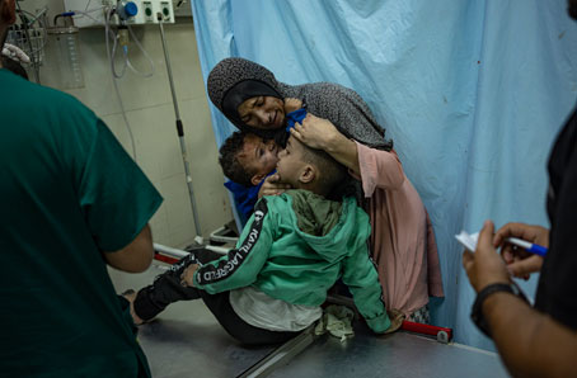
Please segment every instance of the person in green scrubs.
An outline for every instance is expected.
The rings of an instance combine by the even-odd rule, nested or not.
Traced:
[[[104,123],[90,110],[74,98],[64,93],[34,84],[0,67],[0,258],[0,377],[124,377],[151,376],[147,360],[137,341],[125,300],[117,296],[107,271],[107,265],[128,272],[140,272],[147,269],[153,257],[152,237],[148,222],[162,202],[162,197],[135,163],[124,150]],[[15,21],[15,0],[0,0],[0,48],[5,40],[8,26]]]

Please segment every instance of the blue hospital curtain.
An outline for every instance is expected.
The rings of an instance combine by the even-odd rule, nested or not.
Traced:
[[[463,230],[474,232],[479,231],[485,219],[492,219],[498,227],[509,221],[520,221],[548,226],[545,208],[545,194],[547,187],[546,162],[553,140],[577,99],[577,24],[567,16],[565,0],[484,0],[469,1],[435,0],[193,0],[192,5],[198,47],[204,79],[216,63],[227,56],[240,56],[260,63],[272,70],[279,80],[291,84],[324,81],[335,82],[354,89],[365,99],[394,142],[407,175],[419,192],[431,216],[438,241],[446,298],[431,305],[434,324],[454,328],[456,342],[494,350],[493,343],[478,332],[468,317],[474,296],[461,264],[462,249],[453,236]],[[211,103],[213,128],[219,146],[234,129]],[[533,297],[537,277],[521,285]]]

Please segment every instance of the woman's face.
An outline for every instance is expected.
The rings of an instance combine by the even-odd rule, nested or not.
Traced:
[[[272,130],[283,127],[285,123],[285,113],[283,100],[272,96],[257,96],[245,100],[237,109],[241,120],[246,125],[257,129]]]

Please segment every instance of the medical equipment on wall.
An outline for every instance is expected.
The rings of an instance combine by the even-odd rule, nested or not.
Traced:
[[[116,79],[121,79],[125,74],[127,69],[142,77],[151,77],[155,71],[155,67],[153,61],[136,36],[128,22],[138,14],[138,6],[132,1],[107,1],[99,2],[95,0],[96,7],[90,8],[91,1],[80,4],[76,1],[69,3],[75,6],[84,6],[84,10],[78,9],[69,9],[65,12],[55,16],[55,24],[60,17],[66,20],[73,20],[74,26],[69,31],[79,31],[77,25],[89,24],[93,26],[100,26],[104,27],[107,57],[110,65],[113,84],[118,100],[119,107],[128,132],[131,144],[133,158],[137,161],[137,156],[134,138],[119,91]],[[141,51],[149,65],[149,69],[144,72],[135,68],[130,59],[130,36],[137,49]],[[116,66],[115,61],[118,50],[122,55],[122,65],[119,72]],[[81,72],[78,56],[76,53],[75,67]],[[62,61],[73,61],[70,57],[61,57]],[[61,80],[63,87],[67,80]],[[68,46],[73,46],[71,42]]]
[[[23,49],[38,66],[44,58],[44,48],[48,39],[55,42],[50,50],[56,54],[53,65],[58,86],[64,90],[84,87],[84,80],[79,52],[79,29],[86,27],[103,27],[107,54],[113,84],[123,119],[129,135],[133,158],[137,160],[135,141],[118,86],[117,80],[121,79],[128,71],[145,78],[153,76],[155,72],[154,62],[137,37],[133,29],[134,25],[155,24],[159,25],[176,119],[176,125],[182,156],[196,233],[194,240],[199,246],[203,243],[196,203],[192,186],[191,172],[187,155],[183,124],[181,120],[164,30],[164,23],[175,23],[173,1],[180,7],[189,5],[187,0],[64,0],[66,11],[55,16],[53,26],[48,29],[46,19],[47,7],[36,14],[20,10],[19,14],[24,21],[11,29],[9,42]],[[132,51],[138,51],[146,60],[148,67],[138,68],[131,61]],[[38,25],[33,33],[29,30],[36,24]],[[39,83],[39,72],[36,79]]]
[[[66,10],[80,10],[83,12],[91,12],[95,10],[112,9],[116,10],[115,14],[107,21],[112,25],[119,25],[123,24],[132,25],[155,24],[160,22],[167,23],[175,23],[175,18],[173,0],[133,0],[127,1],[105,0],[64,0]],[[93,13],[92,17],[81,17],[75,18],[75,26],[81,28],[102,26],[106,20],[106,11],[102,11]],[[157,18],[158,13],[162,15],[161,20]],[[123,15],[123,11],[128,11],[128,15]]]
[[[84,80],[81,67],[78,36],[79,29],[73,25],[72,17],[69,15],[64,15],[60,14],[55,17],[54,22],[54,26],[46,28],[51,42],[54,46],[55,56],[58,62],[57,69],[54,73],[57,77],[56,79],[63,89],[76,89],[84,87]],[[57,25],[60,19],[62,20],[61,25]]]
[[[17,7],[16,12],[18,16],[17,22],[8,29],[6,41],[18,47],[26,53],[30,59],[30,63],[22,65],[32,70],[35,82],[40,83],[40,67],[44,61],[45,53],[45,48],[47,41],[47,27],[46,15],[48,8],[45,7],[33,13],[22,9],[20,5],[20,0],[16,2]]]
[[[89,0],[84,3],[85,11],[73,11],[77,16],[75,20],[76,25],[92,26],[102,24],[96,15],[101,9],[104,16],[103,24],[105,28],[105,34],[106,48],[114,86],[122,112],[124,120],[130,135],[134,157],[136,161],[136,152],[134,140],[130,126],[125,114],[124,108],[116,80],[124,76],[127,68],[136,74],[146,77],[152,76],[155,71],[154,63],[135,35],[132,28],[134,25],[145,24],[158,24],[160,28],[161,38],[174,108],[176,120],[176,127],[179,140],[195,227],[196,236],[194,240],[197,244],[202,245],[203,241],[193,188],[190,167],[188,160],[183,124],[180,115],[164,30],[164,23],[174,23],[174,16],[172,1],[160,1],[156,0],[142,1],[119,1],[111,5],[108,0],[103,0],[101,8],[90,9],[90,2],[99,3],[95,0]],[[142,72],[135,69],[131,62],[129,52],[129,36],[150,63],[150,71]],[[119,45],[123,56],[124,63],[118,72],[115,60]],[[78,1],[74,1],[75,6],[83,6]]]

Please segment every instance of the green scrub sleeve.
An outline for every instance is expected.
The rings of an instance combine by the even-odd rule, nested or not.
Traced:
[[[109,252],[120,250],[132,242],[141,231],[160,206],[163,200],[160,194],[139,167],[127,153],[104,123],[98,119],[96,134],[85,161],[85,166],[80,177],[79,194],[81,206],[86,220],[94,239],[101,250]]]

